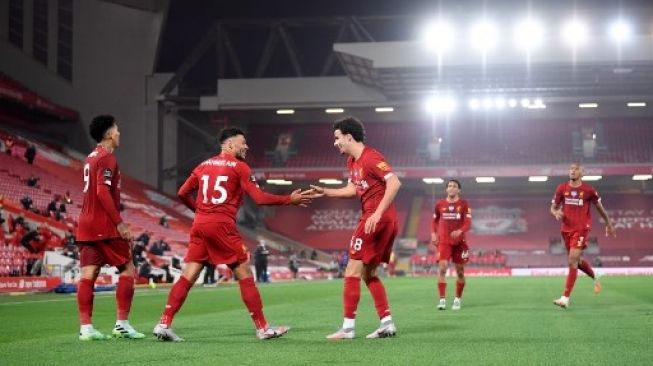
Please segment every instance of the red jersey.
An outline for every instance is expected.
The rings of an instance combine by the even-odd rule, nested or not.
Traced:
[[[437,234],[439,243],[448,243],[461,242],[465,240],[465,232],[469,231],[471,227],[471,209],[467,201],[463,199],[459,199],[455,202],[450,202],[445,199],[441,199],[435,204],[433,216],[432,227],[433,232]],[[462,230],[463,233],[455,240],[451,237],[451,233],[456,230]]]
[[[590,211],[590,203],[595,203],[600,202],[601,198],[593,187],[583,182],[577,187],[573,187],[567,182],[559,185],[555,192],[552,202],[558,205],[562,205],[563,219],[562,217],[561,232],[586,231],[590,231],[592,222]]]
[[[95,241],[120,237],[117,226],[122,220],[119,213],[120,197],[120,173],[115,156],[99,144],[94,151],[86,157],[83,172],[84,185],[83,190],[84,196],[78,224],[76,237],[78,241]]]
[[[349,174],[349,181],[355,185],[357,194],[361,198],[363,215],[360,219],[365,219],[373,214],[378,207],[385,193],[386,185],[386,180],[394,174],[391,167],[380,153],[374,149],[366,146],[358,160],[350,156],[347,161],[347,167]],[[394,203],[391,204],[382,215],[382,219],[396,220],[396,212]]]
[[[194,223],[210,223],[219,222],[235,224],[237,212],[243,200],[243,193],[247,193],[258,205],[286,205],[291,203],[289,195],[281,196],[263,192],[254,181],[249,165],[230,154],[222,153],[199,164],[193,171],[190,176],[178,191],[178,196],[186,206],[195,211]],[[192,194],[197,189],[197,197],[193,200]]]

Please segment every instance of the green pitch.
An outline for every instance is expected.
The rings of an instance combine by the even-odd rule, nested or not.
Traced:
[[[137,330],[149,334],[145,340],[113,340],[101,342],[81,342],[77,340],[78,325],[75,297],[70,295],[54,295],[0,296],[0,365],[258,365],[444,365],[455,366],[478,365],[653,365],[653,277],[605,277],[603,294],[594,296],[588,278],[580,276],[568,310],[560,309],[551,304],[563,287],[564,278],[469,278],[461,311],[436,311],[436,287],[434,278],[401,278],[384,280],[399,335],[393,339],[366,340],[365,335],[377,327],[378,322],[369,294],[363,285],[357,321],[357,340],[331,343],[323,338],[341,326],[341,281],[282,283],[260,286],[268,320],[275,324],[288,324],[293,328],[285,338],[266,341],[256,340],[250,319],[241,301],[237,286],[229,285],[212,289],[194,288],[174,323],[175,331],[187,341],[179,344],[158,342],[151,334],[166,300],[167,290],[137,290],[130,320]],[[109,333],[113,324],[115,304],[113,294],[95,294],[94,325],[101,331]],[[455,286],[451,278],[447,289],[449,307]]]

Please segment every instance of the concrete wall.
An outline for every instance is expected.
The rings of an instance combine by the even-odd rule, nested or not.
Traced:
[[[153,185],[157,182],[157,125],[156,101],[153,96],[155,87],[163,85],[170,75],[151,76],[164,15],[164,7],[156,11],[145,11],[97,0],[75,0],[73,7],[73,79],[71,83],[56,73],[56,44],[49,46],[49,52],[55,55],[49,58],[49,66],[45,67],[34,60],[31,54],[31,44],[32,12],[31,0],[25,0],[25,45],[29,39],[30,46],[19,50],[7,42],[6,24],[9,0],[0,0],[0,29],[0,70],[36,92],[55,102],[79,110],[85,129],[96,114],[110,113],[116,116],[122,133],[121,146],[116,152],[122,169],[128,174]],[[57,35],[56,15],[49,18],[50,34]],[[56,12],[56,1],[51,1],[50,13]],[[176,163],[176,157],[167,156],[173,161],[164,164]]]

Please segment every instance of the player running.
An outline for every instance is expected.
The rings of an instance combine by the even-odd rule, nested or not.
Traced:
[[[601,292],[602,286],[589,263],[582,259],[582,254],[587,245],[587,240],[591,227],[590,203],[594,204],[606,224],[605,235],[616,236],[615,228],[609,219],[608,215],[601,202],[601,198],[593,187],[582,181],[583,173],[583,167],[577,163],[570,165],[569,174],[569,181],[558,186],[551,203],[550,212],[561,224],[561,232],[568,254],[568,263],[569,269],[563,294],[560,298],[552,301],[556,305],[566,309],[569,305],[569,299],[577,277],[578,268],[594,280],[594,291],[596,295]]]

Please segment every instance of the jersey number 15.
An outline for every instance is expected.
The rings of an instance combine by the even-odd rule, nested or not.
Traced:
[[[220,183],[228,181],[228,176],[217,176],[214,183],[212,191],[208,192],[210,176],[208,175],[201,175],[201,190],[203,198],[202,202],[205,204],[209,204],[209,199],[212,204],[219,204],[224,203],[227,199],[227,190]]]

